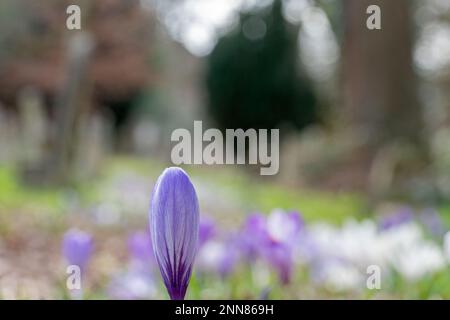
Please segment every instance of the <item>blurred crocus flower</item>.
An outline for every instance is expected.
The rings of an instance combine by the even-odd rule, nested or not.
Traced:
[[[287,284],[290,282],[294,266],[294,249],[298,246],[300,237],[301,230],[303,229],[304,223],[299,213],[297,212],[287,212],[277,209],[270,214],[267,220],[267,228],[268,240],[263,249],[263,253],[268,262],[277,270],[278,276],[282,284]]]
[[[284,243],[271,241],[267,244],[263,250],[265,257],[272,267],[274,267],[277,272],[279,280],[283,284],[289,284],[291,280],[292,273],[294,268],[293,259],[293,253],[292,249],[288,244]]]
[[[92,253],[93,247],[93,241],[91,235],[85,232],[75,229],[71,229],[65,233],[62,245],[62,249],[63,255],[67,261],[71,265],[77,265],[81,270],[85,269],[88,261]]]
[[[150,232],[152,239],[153,250],[165,285],[171,299],[176,300],[184,299],[187,288],[189,283],[198,243],[199,225],[199,207],[196,192],[188,176],[181,168],[172,167],[164,170],[155,185],[151,202],[150,213]]]
[[[215,272],[219,274],[221,278],[225,278],[232,273],[238,261],[239,256],[234,241],[230,239],[226,241],[219,241],[217,240],[209,241],[203,246],[199,250],[197,259],[196,264],[200,271],[210,271]]]
[[[199,231],[199,248],[201,247],[207,242],[213,238],[216,234],[216,226],[214,222],[211,218],[203,216],[200,218]]]
[[[444,269],[446,265],[445,257],[440,247],[433,242],[426,240],[422,240],[421,242],[412,244],[404,250],[400,251],[395,257],[393,264],[394,268],[406,279],[415,281],[428,274],[432,274]]]
[[[242,230],[240,242],[244,257],[253,260],[257,257],[261,257],[269,263],[277,272],[281,283],[286,284],[290,282],[291,277],[294,266],[294,249],[298,244],[300,234],[304,224],[300,215],[296,212],[287,212],[277,209],[272,212],[267,218],[259,214],[250,215],[247,219]]]
[[[313,282],[315,283],[324,285],[328,290],[335,292],[354,290],[362,288],[365,280],[364,275],[356,266],[341,259],[333,257],[325,257],[322,259],[316,260],[311,267],[311,277]]]
[[[147,299],[154,298],[157,292],[156,287],[154,280],[148,272],[143,272],[131,270],[113,278],[107,290],[109,295],[113,299],[129,300],[140,299]]]
[[[400,225],[405,223],[410,222],[413,220],[414,215],[411,209],[407,207],[402,207],[396,211],[381,218],[379,222],[379,227],[381,230],[385,230],[396,227]]]
[[[129,236],[128,241],[128,248],[132,258],[135,261],[147,265],[154,261],[154,255],[152,246],[151,242],[151,238],[148,232],[139,231],[134,233]]]
[[[276,208],[269,216],[267,220],[267,230],[271,239],[277,242],[286,243],[293,243],[298,236],[304,224],[303,220],[298,212],[285,212]]]
[[[431,208],[427,208],[420,213],[419,218],[420,222],[424,225],[431,234],[438,237],[442,237],[445,233],[446,229],[441,217],[437,211],[435,209]]]
[[[262,246],[268,241],[268,235],[267,230],[266,217],[260,214],[255,213],[248,216],[241,231],[238,236],[239,240],[239,248],[242,253],[243,257],[251,263],[260,255]]]

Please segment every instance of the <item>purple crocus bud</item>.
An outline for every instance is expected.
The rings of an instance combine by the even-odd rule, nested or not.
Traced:
[[[62,245],[62,249],[63,255],[67,261],[71,265],[77,265],[82,271],[85,267],[91,255],[93,247],[93,241],[91,236],[85,232],[75,229],[71,229],[65,233]]]
[[[151,202],[150,213],[150,233],[152,237],[153,250],[165,285],[168,291],[170,298],[174,300],[180,300],[184,298],[191,275],[192,267],[197,249],[199,230],[199,206],[195,190],[188,176],[181,168],[173,167],[166,169],[161,175],[155,185]]]

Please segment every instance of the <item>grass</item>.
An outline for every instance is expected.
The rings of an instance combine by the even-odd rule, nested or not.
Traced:
[[[317,190],[292,188],[275,184],[272,180],[263,180],[257,177],[249,175],[245,170],[223,166],[218,168],[205,166],[201,167],[190,166],[185,169],[194,179],[198,179],[232,196],[232,200],[242,205],[243,215],[256,211],[264,213],[268,213],[275,208],[299,211],[307,222],[318,221],[325,221],[329,223],[338,224],[351,217],[357,219],[364,218],[368,216],[365,198],[361,195],[356,193],[339,193]],[[117,156],[108,160],[96,177],[76,184],[69,188],[41,187],[37,188],[24,185],[12,166],[0,166],[0,212],[20,209],[25,211],[38,209],[48,212],[60,212],[64,211],[69,193],[75,193],[78,197],[81,205],[88,205],[93,202],[101,200],[100,187],[109,183],[114,176],[128,172],[148,178],[153,183],[166,166],[163,162],[151,159]],[[450,204],[442,204],[437,208],[447,226],[450,226]],[[217,197],[221,196],[219,191]]]
[[[21,183],[19,178],[13,167],[0,167],[0,212],[16,209],[33,210],[37,208],[41,208],[50,212],[61,211],[63,208],[63,201],[65,193],[63,189],[49,188],[42,188],[28,187]]]

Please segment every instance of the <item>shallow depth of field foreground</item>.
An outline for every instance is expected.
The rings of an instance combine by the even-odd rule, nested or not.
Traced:
[[[450,299],[450,0],[162,0],[0,0],[0,299]],[[226,133],[238,129],[247,134],[240,149]],[[80,13],[80,25],[66,23]],[[68,5],[77,5],[80,11],[67,11]]]
[[[190,285],[187,294],[188,299],[248,299],[361,298],[450,298],[449,264],[450,254],[449,234],[444,238],[448,224],[445,207],[417,208],[411,205],[385,203],[371,210],[359,195],[353,194],[300,190],[259,183],[253,178],[237,172],[205,169],[190,172],[199,197],[201,211],[199,248]],[[82,298],[158,299],[167,298],[152,251],[148,227],[147,213],[152,186],[163,167],[145,160],[127,159],[110,160],[94,182],[63,190],[32,190],[19,186],[11,170],[1,169],[0,176],[2,197],[1,228],[1,298],[49,298],[54,299],[71,298],[71,292],[66,285],[67,278],[66,269],[71,255],[64,255],[63,244],[64,238],[82,231],[92,237],[90,254],[83,266]],[[380,283],[366,280],[375,272],[368,266],[378,266],[380,273]]]

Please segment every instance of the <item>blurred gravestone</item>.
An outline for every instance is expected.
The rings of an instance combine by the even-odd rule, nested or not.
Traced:
[[[138,154],[147,155],[151,154],[156,155],[160,154],[163,147],[162,143],[163,139],[161,125],[155,121],[144,117],[145,118],[137,120],[133,133],[133,143],[134,149]]]
[[[77,134],[76,141],[78,141],[74,161],[73,175],[75,179],[80,180],[91,176],[97,172],[106,155],[112,150],[111,139],[113,129],[110,121],[103,116],[96,113],[82,117]]]
[[[21,154],[20,156],[22,165],[27,167],[35,165],[42,161],[46,140],[46,119],[44,114],[42,97],[39,91],[31,87],[27,87],[20,91],[18,98],[18,103],[20,119],[20,136]]]
[[[76,154],[78,132],[83,115],[87,113],[89,105],[87,98],[87,70],[89,61],[93,48],[93,41],[89,34],[85,33],[76,33],[70,40],[68,48],[69,53],[66,78],[62,89],[57,97],[56,102],[57,117],[54,155],[55,175],[56,180],[62,182],[66,181],[69,177]]]
[[[6,162],[6,154],[7,154],[4,149],[5,149],[6,145],[6,138],[5,140],[6,134],[6,125],[7,127],[6,117],[2,109],[1,103],[0,105],[0,146],[1,144],[2,148],[0,148],[0,163]]]
[[[0,142],[0,161],[9,164],[14,164],[20,161],[21,152],[20,139],[20,129],[18,120],[15,114],[6,110],[0,110],[0,135],[1,133]],[[0,104],[0,108],[2,107]]]
[[[139,1],[127,1],[119,0],[97,1],[79,0],[75,3],[80,6],[82,13],[82,32],[88,32],[96,43],[95,49],[91,56],[89,67],[85,80],[89,80],[89,92],[83,93],[83,100],[89,100],[96,112],[110,116],[108,120],[114,121],[117,140],[127,133],[128,125],[133,114],[136,110],[135,103],[140,94],[158,80],[153,76],[151,51],[153,47],[151,30],[154,19],[151,12],[145,11]],[[0,99],[8,109],[17,112],[17,100],[18,92],[25,87],[32,86],[42,93],[47,116],[54,130],[61,132],[61,126],[66,126],[59,122],[61,110],[57,109],[60,102],[54,103],[55,99],[60,101],[62,93],[71,95],[66,87],[67,83],[68,50],[67,45],[69,37],[79,32],[66,29],[67,5],[64,1],[2,0],[0,6]],[[68,138],[61,137],[57,133],[52,136],[57,139],[61,149],[61,141]],[[55,170],[55,163],[47,165]]]
[[[62,84],[61,88],[57,94],[54,107],[56,111],[55,123],[50,133],[49,154],[39,165],[31,167],[26,167],[23,173],[25,180],[29,183],[37,184],[58,183],[65,183],[70,180],[74,169],[74,163],[76,156],[79,141],[77,140],[81,126],[82,120],[87,113],[90,104],[88,99],[89,93],[89,81],[87,81],[87,70],[93,46],[93,41],[89,34],[78,32],[69,41],[67,47],[68,56],[67,58],[65,78]],[[27,135],[25,140],[34,139]]]

